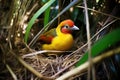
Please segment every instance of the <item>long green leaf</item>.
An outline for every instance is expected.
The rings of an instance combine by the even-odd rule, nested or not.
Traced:
[[[44,22],[44,26],[46,26],[47,25],[49,21],[49,16],[50,18],[49,14],[50,16],[50,7],[47,7],[49,8],[45,11]]]
[[[120,34],[119,36],[120,32],[120,28],[116,30],[115,30],[112,32],[108,34],[94,44],[91,49],[91,53],[92,57],[95,57],[96,56],[103,51],[109,47],[113,45],[119,41],[120,41]],[[86,52],[81,58],[76,65],[77,66],[79,66],[88,60],[88,52]]]
[[[39,9],[34,15],[29,22],[26,30],[25,37],[24,38],[26,43],[27,43],[29,34],[32,26],[37,18],[49,7],[51,7],[49,6],[55,2],[55,0],[51,0],[49,1],[43,6],[41,6],[43,7]]]

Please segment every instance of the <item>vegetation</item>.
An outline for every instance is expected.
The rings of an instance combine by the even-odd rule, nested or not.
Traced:
[[[96,80],[119,80],[120,66],[120,35],[119,37],[120,29],[120,0],[88,0],[86,3],[86,0],[29,0],[11,0],[11,2],[8,0],[0,0],[0,72],[0,80],[41,80],[39,79],[48,80],[63,80],[67,79],[76,80],[91,80],[89,79]],[[66,51],[61,55],[52,56],[48,56],[44,53],[49,52],[60,52],[58,51],[53,51],[41,50],[41,45],[43,44],[39,41],[39,36],[46,31],[57,26],[61,21],[67,19],[72,19],[75,23],[81,30],[73,32],[73,34],[75,41],[73,47],[70,51]]]

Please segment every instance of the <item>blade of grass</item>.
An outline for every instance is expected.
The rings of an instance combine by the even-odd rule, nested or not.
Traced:
[[[109,47],[113,45],[119,41],[120,41],[120,36],[118,35],[120,32],[120,28],[116,29],[118,30],[115,30],[112,32],[108,34],[94,44],[91,49],[91,56],[94,57],[96,56],[103,51]],[[76,65],[76,67],[77,67],[84,63],[88,60],[88,52],[86,52],[81,58]]]
[[[27,43],[29,34],[32,26],[37,18],[49,7],[51,7],[49,6],[55,2],[55,0],[51,0],[49,1],[43,6],[41,6],[43,7],[39,9],[34,15],[29,22],[26,30],[25,37],[24,38],[26,43]]]
[[[49,8],[45,11],[44,20],[44,28],[46,25],[49,21],[50,9],[50,7],[47,7]]]

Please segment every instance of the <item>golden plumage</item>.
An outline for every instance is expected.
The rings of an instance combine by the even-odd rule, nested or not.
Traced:
[[[71,35],[72,30],[78,30],[80,29],[75,26],[73,21],[71,20],[65,20],[63,21],[59,24],[57,28],[55,28],[56,36],[55,35],[54,36],[52,31],[52,33],[51,37],[52,36],[54,37],[50,39],[51,41],[51,43],[49,44],[43,44],[42,47],[43,50],[53,50],[64,51],[68,50],[72,47],[74,42],[72,34]],[[51,35],[49,34],[51,34],[49,30],[47,33],[47,34]],[[45,36],[48,36],[46,35],[42,34]],[[50,40],[47,38],[46,38],[46,39]],[[53,31],[55,30],[51,30]]]

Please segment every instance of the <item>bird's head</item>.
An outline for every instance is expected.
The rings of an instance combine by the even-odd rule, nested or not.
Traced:
[[[76,26],[75,26],[73,21],[68,19],[69,20],[65,20],[60,23],[60,29],[62,33],[70,33],[68,34],[72,33],[73,30],[78,30],[80,29]]]

